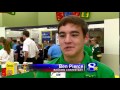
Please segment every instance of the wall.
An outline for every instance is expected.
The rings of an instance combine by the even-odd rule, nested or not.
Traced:
[[[119,12],[90,12],[90,18],[89,19],[85,19],[85,21],[89,22],[94,21],[100,21],[106,19],[119,18]],[[56,12],[39,12],[38,15],[38,25],[44,25],[57,24],[58,22],[56,19]]]
[[[0,12],[0,26],[14,27],[25,26],[34,26],[43,25],[47,25],[58,24],[58,21],[56,19],[56,12],[16,12],[16,15],[10,15],[6,13],[5,12],[2,16]],[[119,16],[119,12],[92,12],[90,14],[90,18],[88,19],[84,19],[88,22],[93,21],[100,21],[106,19],[118,18]]]
[[[119,19],[108,19],[104,21],[104,53],[102,58],[102,62],[106,64],[112,68],[114,70],[115,74],[119,75]]]
[[[0,27],[0,37],[6,37],[5,31],[5,27]]]
[[[38,25],[48,25],[57,24],[59,22],[56,20],[56,16],[55,12],[39,12],[38,15]]]
[[[2,13],[0,13],[0,28],[2,25]]]
[[[90,17],[87,21],[86,19],[87,22],[96,21],[100,21],[106,19],[107,19],[119,18],[119,12],[92,12],[90,13]]]
[[[119,75],[119,55],[107,54],[103,54],[101,61],[103,63],[107,65],[113,70],[116,75]]]
[[[34,12],[16,12],[16,14],[15,15],[11,15],[6,13],[3,14],[3,25],[1,26],[13,27],[26,26],[37,26],[38,24],[38,13]]]

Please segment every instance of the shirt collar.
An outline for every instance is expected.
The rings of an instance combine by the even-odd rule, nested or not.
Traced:
[[[84,53],[84,57],[81,63],[81,64],[85,64],[90,61],[90,59],[89,55],[85,52]],[[70,64],[64,60],[64,58],[63,53],[60,58],[60,63],[63,64]]]
[[[24,40],[27,40],[31,38],[28,37]]]
[[[99,47],[99,44],[97,44],[94,46],[95,48]]]

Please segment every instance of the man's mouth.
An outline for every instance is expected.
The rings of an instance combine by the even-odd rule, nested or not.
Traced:
[[[69,46],[68,46],[64,48],[65,50],[69,51],[73,49],[75,47]]]

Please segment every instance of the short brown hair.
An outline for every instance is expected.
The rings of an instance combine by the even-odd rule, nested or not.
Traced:
[[[4,43],[5,42],[5,38],[4,37],[0,37],[0,42]]]
[[[20,37],[20,41],[23,42],[24,41],[23,37]]]
[[[23,30],[23,35],[26,35],[24,36],[29,37],[29,31],[25,30],[24,32]]]
[[[59,28],[62,26],[64,26],[69,23],[79,26],[83,29],[82,30],[84,36],[85,38],[85,36],[88,31],[88,26],[86,22],[81,18],[77,16],[71,15],[69,16],[67,16],[62,19],[58,25],[58,34],[59,32]]]
[[[94,39],[95,43],[98,44],[99,44],[98,39],[95,37],[94,37],[90,39]]]

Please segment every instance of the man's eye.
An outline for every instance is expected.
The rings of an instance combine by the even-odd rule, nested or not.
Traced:
[[[63,34],[59,34],[59,37],[65,37],[65,35]]]
[[[74,37],[78,36],[78,34],[72,34],[73,38]]]

